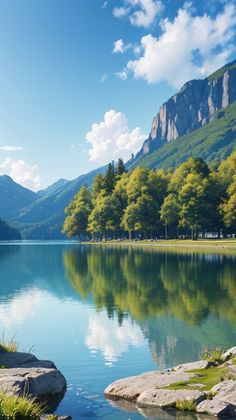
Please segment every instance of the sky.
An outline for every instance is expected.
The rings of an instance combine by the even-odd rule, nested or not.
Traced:
[[[187,80],[205,77],[213,71],[236,58],[236,4],[234,0],[199,0],[195,1],[165,0],[0,0],[0,174],[8,174],[17,182],[35,191],[46,187],[61,178],[71,179],[120,157],[127,160],[138,151],[150,131],[152,120],[162,103],[179,90]]]

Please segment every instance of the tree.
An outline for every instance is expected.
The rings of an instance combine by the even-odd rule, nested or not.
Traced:
[[[179,194],[180,215],[179,226],[183,227],[187,227],[191,229],[192,239],[198,239],[198,229],[203,226],[206,222],[206,218],[208,214],[208,196],[209,182],[208,178],[204,178],[200,175],[195,173],[189,173],[183,186]]]
[[[116,170],[116,174],[117,180],[119,180],[123,174],[127,172],[125,165],[122,159],[120,158],[119,157],[117,164]]]
[[[229,186],[227,190],[227,198],[222,204],[220,207],[221,212],[223,215],[224,222],[227,227],[231,227],[236,228],[236,175],[234,175],[233,180],[233,181]]]
[[[168,225],[170,225],[174,224],[177,226],[179,219],[179,211],[180,209],[177,194],[173,193],[170,193],[165,199],[161,207],[160,213],[160,217],[161,221],[165,224],[165,239],[169,238],[168,237]]]
[[[119,230],[120,226],[121,209],[119,200],[113,195],[109,196],[101,197],[96,202],[95,206],[89,216],[88,223],[88,229],[90,233],[94,236],[98,236],[101,238],[108,234],[117,232]]]
[[[107,170],[104,177],[104,187],[107,194],[111,194],[113,191],[115,186],[116,180],[116,173],[114,165],[114,162],[112,162],[108,164]]]
[[[88,218],[91,212],[93,207],[92,202],[92,196],[90,192],[86,187],[82,187],[66,209],[65,208],[65,212],[67,216],[65,220],[62,232],[69,237],[80,237],[78,238],[85,237],[87,234],[88,222]]]

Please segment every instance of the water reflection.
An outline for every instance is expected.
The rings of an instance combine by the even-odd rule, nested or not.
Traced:
[[[127,313],[140,322],[154,316],[173,316],[194,326],[201,325],[211,316],[226,319],[232,323],[236,323],[236,302],[235,298],[236,284],[235,258],[221,255],[189,254],[191,255],[170,253],[153,250],[143,250],[130,248],[121,249],[96,246],[68,250],[64,255],[64,263],[69,280],[79,295],[87,300],[91,293],[97,309],[106,308],[109,318],[117,312],[121,323]]]
[[[86,338],[86,344],[92,353],[95,354],[99,351],[103,356],[107,366],[112,366],[118,360],[122,353],[128,352],[129,346],[142,347],[145,343],[141,330],[136,324],[132,325],[126,318],[121,326],[116,325],[102,313],[95,315],[89,317],[88,334]]]
[[[143,336],[148,342],[152,356],[158,366],[162,368],[180,363],[184,360],[193,360],[198,358],[203,348],[221,346],[227,347],[235,344],[236,336],[236,305],[235,296],[236,288],[235,257],[217,254],[175,253],[152,249],[120,248],[96,246],[68,250],[64,255],[64,264],[69,281],[78,294],[84,299],[93,299],[97,310],[106,309],[108,318],[117,318],[121,327],[125,322],[126,318],[130,317],[140,326]],[[102,348],[101,343],[96,348]]]

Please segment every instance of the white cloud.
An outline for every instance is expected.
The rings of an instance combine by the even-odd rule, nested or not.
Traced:
[[[122,39],[119,39],[115,41],[113,45],[113,53],[123,53],[125,51],[125,47],[124,43]]]
[[[126,69],[123,70],[115,73],[116,77],[120,78],[122,80],[127,80],[128,76],[128,73]]]
[[[137,325],[132,325],[126,318],[123,322],[122,326],[114,326],[114,320],[109,320],[106,314],[101,313],[89,318],[89,331],[85,342],[92,354],[100,352],[104,358],[107,365],[112,366],[119,358],[121,354],[127,352],[130,346],[141,347],[146,344],[140,329]]]
[[[117,7],[113,9],[113,16],[117,18],[121,18],[127,15],[128,11],[125,7]]]
[[[20,146],[4,145],[5,146],[0,146],[0,150],[1,150],[5,152],[9,152],[22,151],[26,150],[24,148]]]
[[[113,13],[114,17],[121,18],[128,16],[131,24],[135,26],[142,27],[147,27],[151,25],[154,21],[157,15],[158,15],[163,11],[164,7],[162,1],[156,0],[124,0],[124,7],[117,7],[113,9]]]
[[[0,304],[0,323],[5,327],[9,327],[16,324],[20,323],[29,316],[32,316],[37,307],[40,305],[42,297],[42,292],[36,289],[29,292],[27,292],[14,298],[9,302]]]
[[[156,83],[164,80],[175,87],[179,87],[187,80],[206,76],[226,63],[235,49],[235,45],[233,40],[236,35],[236,7],[232,4],[227,4],[224,10],[214,18],[207,15],[199,16],[193,16],[191,10],[190,5],[185,4],[185,8],[178,11],[178,14],[174,20],[164,19],[161,24],[163,33],[158,39],[150,34],[142,37],[140,45],[142,53],[138,59],[130,60],[123,71],[127,73],[129,71],[133,74],[135,78],[143,78],[149,83]],[[194,55],[198,55],[199,61],[194,60]]]
[[[110,110],[105,113],[103,122],[93,124],[90,132],[87,133],[86,138],[87,142],[91,144],[91,147],[89,151],[90,160],[98,162],[100,164],[105,164],[112,160],[116,160],[120,157],[126,160],[130,157],[131,153],[134,153],[139,150],[143,142],[147,137],[147,135],[143,133],[139,127],[132,130],[128,129],[128,122],[125,116],[120,112],[114,110]]]
[[[34,190],[38,190],[41,185],[41,178],[38,172],[38,165],[30,165],[23,160],[24,159],[15,160],[11,158],[6,158],[0,165],[0,174],[4,175],[8,175],[16,182],[30,189]]]

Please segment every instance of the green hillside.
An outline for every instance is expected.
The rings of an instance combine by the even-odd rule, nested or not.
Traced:
[[[236,147],[236,102],[235,102],[223,110],[219,110],[215,117],[210,123],[195,131],[187,135],[177,138],[174,142],[164,144],[158,149],[151,153],[141,157],[128,165],[129,169],[139,166],[145,166],[151,168],[159,168],[170,169],[178,166],[192,156],[200,157],[209,162],[218,162],[227,157]]]

